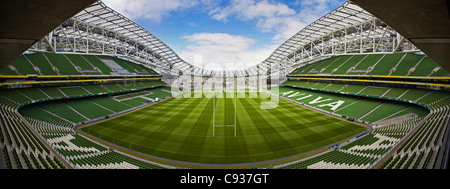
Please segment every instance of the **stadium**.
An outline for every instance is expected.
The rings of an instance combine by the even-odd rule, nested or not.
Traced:
[[[450,88],[449,43],[448,0],[412,1],[408,6],[399,1],[381,1],[359,0],[347,1],[339,7],[306,26],[280,45],[263,61],[253,66],[234,70],[214,70],[203,68],[186,61],[155,35],[101,1],[83,0],[62,3],[55,0],[40,1],[2,1],[2,18],[0,78],[0,169],[448,169],[449,152]],[[391,16],[392,12],[418,10],[430,17],[407,13]]]

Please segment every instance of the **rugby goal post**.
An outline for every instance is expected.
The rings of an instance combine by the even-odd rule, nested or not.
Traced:
[[[237,128],[237,91],[233,91],[233,93],[236,93],[232,96],[234,96],[234,124],[231,125],[227,124],[225,119],[224,124],[220,125],[217,125],[215,120],[216,120],[215,114],[216,110],[216,92],[214,89],[213,96],[213,137],[217,136],[215,134],[216,129],[215,131],[216,126],[217,127],[234,127],[234,137],[238,136],[236,132]],[[226,96],[226,92],[224,90],[224,92]],[[226,98],[225,96],[224,98]]]

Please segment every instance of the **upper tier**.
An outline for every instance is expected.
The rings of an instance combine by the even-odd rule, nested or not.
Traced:
[[[46,75],[159,75],[153,70],[144,66],[123,59],[107,56],[89,55],[67,54],[37,53],[31,54],[24,54],[18,57],[7,66],[0,70],[0,75],[25,75],[29,74]]]
[[[348,55],[344,55],[329,57],[301,67],[292,72],[291,75],[300,74],[322,74],[345,75],[378,75],[401,76],[450,76],[449,72],[442,68],[430,58],[424,55],[420,55],[411,53],[400,53],[396,54],[370,54]]]

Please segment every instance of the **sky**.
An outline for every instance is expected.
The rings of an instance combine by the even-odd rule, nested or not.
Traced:
[[[105,4],[143,27],[164,42],[184,60],[194,65],[214,70],[229,70],[245,68],[260,63],[270,56],[273,51],[285,41],[306,26],[335,9],[343,4],[346,0],[102,0]]]

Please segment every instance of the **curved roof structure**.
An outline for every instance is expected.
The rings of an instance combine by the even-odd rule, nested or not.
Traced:
[[[442,0],[410,0],[406,3],[400,0],[380,0],[376,1],[370,0],[352,0],[365,9],[378,17],[394,28],[423,51],[431,58],[448,71],[450,71],[450,55],[449,51],[450,47],[450,1]]]
[[[297,67],[326,56],[351,53],[367,53],[392,52],[418,49],[409,43],[394,30],[375,17],[352,2],[348,1],[341,6],[302,29],[278,47],[267,59],[256,65],[243,70],[232,70],[220,71],[203,69],[187,62],[182,59],[167,45],[148,31],[124,16],[110,8],[100,1],[98,1],[77,14],[57,28],[29,50],[51,51],[61,53],[74,53],[105,54],[124,57],[151,67],[160,73],[184,74],[200,76],[252,76],[268,74],[272,71],[271,67],[277,66],[283,76]]]
[[[341,6],[302,29],[281,45],[264,61],[250,69],[268,69],[275,64],[279,64],[284,69],[283,73],[290,72],[295,67],[325,56],[341,54],[358,53],[396,52],[400,50],[404,51],[408,50],[417,51],[418,49],[406,41],[398,33],[371,14],[352,2],[348,1]]]
[[[100,0],[86,8],[58,27],[42,40],[40,44],[36,44],[31,50],[50,50],[54,52],[63,53],[76,53],[105,54],[117,56],[122,56],[143,63],[151,67],[160,72],[166,72],[175,68],[179,70],[184,71],[195,67],[183,60],[167,45],[148,31],[126,17],[115,11],[107,6]]]

